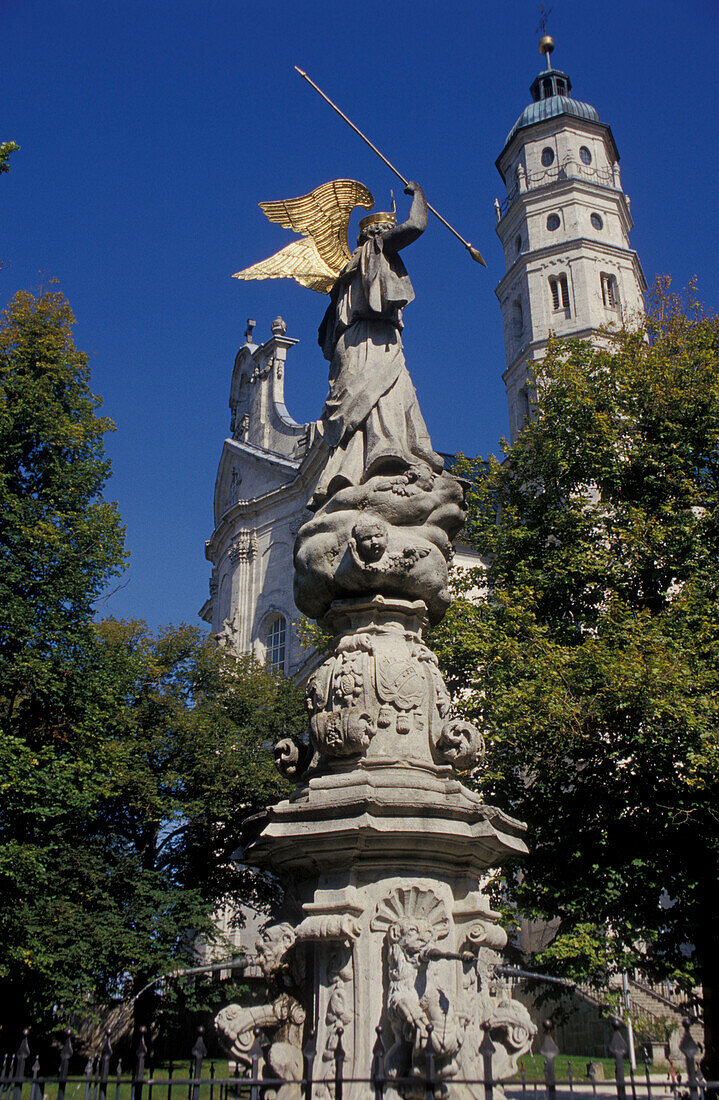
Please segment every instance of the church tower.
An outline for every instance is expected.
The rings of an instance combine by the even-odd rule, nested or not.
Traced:
[[[632,224],[629,199],[621,188],[618,151],[611,131],[592,106],[573,98],[570,76],[552,66],[553,38],[544,36],[539,47],[547,66],[530,85],[531,101],[510,131],[496,165],[508,191],[502,203],[495,199],[496,229],[504,250],[506,272],[496,289],[503,316],[507,367],[504,377],[509,405],[510,439],[515,440],[529,411],[528,365],[544,356],[548,336],[593,338],[602,326],[619,326],[641,316],[646,282],[637,256],[628,243]]]

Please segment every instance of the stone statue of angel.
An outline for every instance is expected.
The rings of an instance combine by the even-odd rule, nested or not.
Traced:
[[[443,469],[443,459],[434,451],[404,359],[401,337],[403,308],[414,299],[414,291],[399,252],[425,232],[428,209],[423,189],[413,181],[404,190],[413,197],[408,219],[398,226],[395,212],[374,212],[360,221],[357,247],[351,255],[346,240],[350,214],[355,205],[371,206],[374,200],[367,189],[355,181],[333,181],[298,199],[259,204],[269,218],[305,234],[304,239],[287,246],[272,258],[236,274],[238,278],[292,277],[305,286],[330,293],[330,302],[318,332],[319,344],[330,363],[329,392],[319,424],[331,453],[309,506],[315,510],[340,488],[363,483],[376,474],[400,473],[421,463],[438,473]],[[344,250],[336,245],[344,240]]]
[[[394,213],[374,213],[361,220],[357,247],[332,287],[329,306],[319,330],[319,344],[330,363],[329,392],[321,419],[326,441],[332,452],[311,502],[316,507],[341,487],[361,484],[376,474],[399,473],[422,462],[438,473],[443,469],[443,459],[434,451],[404,359],[401,336],[403,308],[414,299],[414,291],[399,252],[422,234],[427,225],[427,203],[420,185],[410,181],[405,191],[413,197],[409,217],[398,226]]]

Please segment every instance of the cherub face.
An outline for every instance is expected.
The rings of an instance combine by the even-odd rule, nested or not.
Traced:
[[[387,530],[382,524],[370,521],[355,526],[353,533],[359,555],[362,560],[369,563],[378,561],[383,555],[387,547]]]

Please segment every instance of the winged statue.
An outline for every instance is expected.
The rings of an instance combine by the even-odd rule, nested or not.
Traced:
[[[370,210],[374,204],[374,198],[366,186],[354,180],[341,179],[324,183],[305,196],[289,199],[259,203],[267,218],[302,235],[302,239],[293,241],[269,258],[236,273],[233,277],[244,280],[255,280],[273,278],[292,278],[303,286],[321,293],[329,293],[339,274],[351,257],[347,234],[351,214],[357,206]]]

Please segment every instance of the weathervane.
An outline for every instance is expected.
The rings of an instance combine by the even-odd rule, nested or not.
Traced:
[[[540,19],[537,27],[534,33],[539,34],[543,37],[547,35],[547,24],[548,18],[552,11],[551,7],[547,9],[544,3],[541,3],[540,8]]]
[[[544,2],[540,6],[540,19],[537,27],[534,33],[542,35],[539,44],[539,50],[546,58],[546,64],[547,70],[551,68],[550,56],[554,48],[554,40],[551,36],[547,34],[547,23],[549,15],[551,14],[552,8],[546,8]]]

